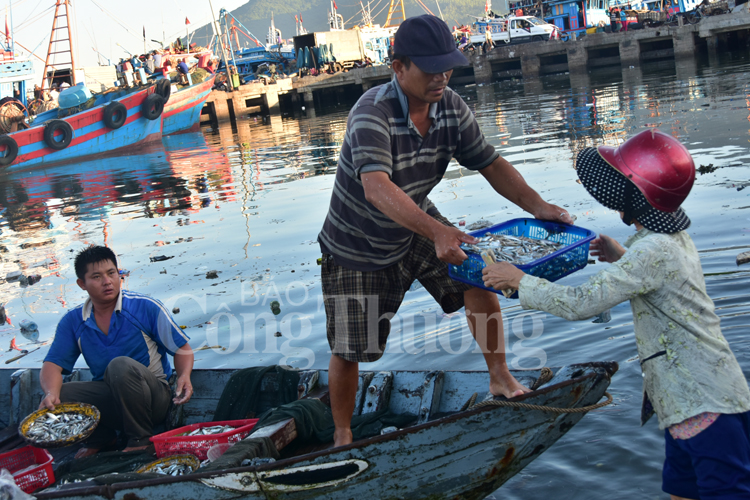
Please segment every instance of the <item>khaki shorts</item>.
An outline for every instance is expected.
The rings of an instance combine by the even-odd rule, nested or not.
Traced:
[[[414,280],[418,280],[435,299],[446,313],[455,312],[464,306],[464,293],[473,286],[449,278],[448,264],[439,260],[432,241],[420,235],[415,235],[409,250],[402,260],[387,268],[370,272],[358,271],[336,265],[331,255],[323,254],[321,277],[324,301],[327,318],[327,338],[333,354],[353,362],[372,362],[382,357],[390,330],[390,320],[396,313]],[[439,214],[433,218],[446,225],[452,226],[448,220]]]

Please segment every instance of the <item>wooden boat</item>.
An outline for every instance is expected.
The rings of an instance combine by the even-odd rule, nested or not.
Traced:
[[[162,132],[162,113],[165,99],[156,92],[155,84],[135,91],[116,92],[108,97],[97,97],[94,106],[62,118],[57,118],[58,110],[54,109],[38,115],[30,128],[0,136],[0,167],[9,170],[66,162],[75,159],[119,151],[132,151],[133,146],[160,140]]]
[[[489,380],[486,372],[435,371],[431,372],[395,371],[360,373],[356,414],[368,413],[387,407],[392,413],[416,415],[415,425],[358,441],[343,447],[289,447],[282,450],[280,461],[254,466],[101,485],[88,482],[67,484],[64,488],[42,490],[34,493],[38,499],[78,499],[129,498],[170,499],[179,498],[230,499],[332,499],[379,498],[481,499],[496,489],[552,445],[584,416],[585,412],[562,414],[514,407],[486,406],[464,409],[472,393],[486,394]],[[558,408],[580,408],[599,402],[618,368],[616,362],[573,365],[555,370],[551,379],[533,392],[512,401]],[[35,409],[42,395],[38,380],[38,370],[24,369],[19,371],[3,370],[0,375],[0,418],[12,426]],[[210,420],[222,390],[233,370],[195,370],[192,375],[195,394],[175,423],[180,425]],[[300,372],[300,397],[319,397],[323,402],[328,380],[327,370]],[[289,421],[254,429],[249,437],[270,436],[279,449],[295,438],[296,431]],[[260,406],[273,407],[279,396],[279,379],[276,371],[269,371],[261,382]],[[519,381],[530,386],[540,374],[539,370],[514,372]],[[74,381],[89,378],[87,369],[72,374]],[[310,387],[317,374],[317,389]]]
[[[171,94],[165,106],[163,116],[163,124],[162,135],[168,135],[185,132],[194,132],[200,130],[200,114],[205,102],[213,87],[215,74],[210,76],[204,81],[179,90]]]

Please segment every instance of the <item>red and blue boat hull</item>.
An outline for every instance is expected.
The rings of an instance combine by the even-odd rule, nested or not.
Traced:
[[[0,169],[13,170],[65,162],[78,158],[104,154],[120,150],[125,151],[132,150],[133,146],[154,141],[160,141],[162,133],[162,116],[151,121],[142,115],[141,108],[147,97],[155,91],[154,85],[118,99],[127,109],[127,118],[121,128],[111,129],[103,123],[104,106],[100,105],[61,119],[72,127],[73,136],[69,145],[63,149],[51,149],[44,140],[45,122],[27,129],[8,134],[18,144],[18,155],[11,164]]]
[[[163,135],[168,135],[185,132],[198,131],[200,124],[200,115],[204,105],[212,89],[214,83],[215,75],[212,75],[202,83],[196,84],[176,92],[171,95],[164,109],[163,116]]]

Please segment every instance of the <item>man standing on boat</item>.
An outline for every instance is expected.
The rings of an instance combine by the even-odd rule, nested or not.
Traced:
[[[52,409],[61,402],[82,402],[92,404],[99,409],[101,416],[100,424],[76,455],[78,459],[96,453],[116,440],[115,430],[123,431],[128,440],[125,452],[147,448],[154,427],[165,420],[170,403],[183,404],[190,400],[193,391],[190,379],[194,357],[187,338],[162,303],[145,295],[120,289],[120,279],[114,251],[104,246],[90,246],[81,251],[75,258],[76,283],[90,295],[85,303],[70,311],[60,321],[51,347],[44,361],[40,376],[40,383],[45,395],[38,408]],[[63,375],[71,373],[78,358],[82,353],[94,381],[63,383]],[[167,353],[173,355],[177,380],[174,400],[168,381],[172,372]]]
[[[329,386],[337,447],[352,442],[350,426],[358,381],[358,362],[374,362],[382,356],[390,329],[389,319],[396,313],[413,280],[419,280],[447,314],[465,307],[470,329],[480,345],[490,373],[490,393],[512,397],[527,391],[510,373],[506,365],[502,319],[497,295],[450,279],[447,264],[461,264],[467,257],[459,245],[475,240],[450,224],[426,196],[440,182],[452,157],[468,169],[479,171],[498,193],[540,219],[572,222],[566,210],[544,201],[525,181],[515,168],[503,158],[486,141],[472,113],[462,99],[447,87],[453,68],[469,64],[457,49],[447,24],[435,16],[425,15],[405,20],[396,32],[392,65],[395,75],[391,82],[365,92],[351,111],[341,152],[329,211],[318,240],[322,251],[322,285],[327,318],[327,334],[332,353],[329,368]]]

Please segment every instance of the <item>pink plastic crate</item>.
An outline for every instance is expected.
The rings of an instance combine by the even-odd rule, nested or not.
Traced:
[[[213,445],[224,443],[233,444],[245,438],[252,430],[259,419],[244,419],[238,420],[197,423],[182,427],[151,437],[150,440],[154,443],[157,456],[159,458],[183,454],[191,454],[202,460],[206,460],[208,451]],[[224,433],[199,436],[189,436],[185,435],[197,429],[221,425],[236,427]]]
[[[6,453],[0,454],[0,469],[5,469],[14,475],[15,484],[26,493],[32,493],[38,489],[46,487],[54,482],[54,475],[52,466],[53,458],[50,453],[46,450],[30,446],[26,446]],[[30,469],[16,476],[16,472],[36,464],[38,466]]]

